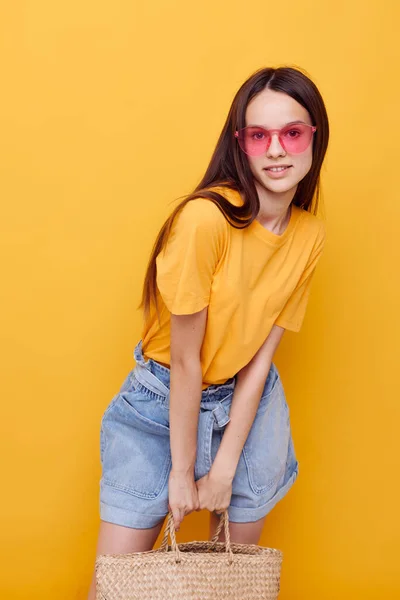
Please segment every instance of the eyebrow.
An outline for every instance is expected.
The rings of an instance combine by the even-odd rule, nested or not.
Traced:
[[[297,121],[292,121],[285,124],[281,127],[281,128],[285,127],[289,125],[300,124],[308,124],[301,120],[295,120]],[[272,129],[263,125],[253,124],[251,124],[247,126],[250,127],[261,127],[267,129]]]

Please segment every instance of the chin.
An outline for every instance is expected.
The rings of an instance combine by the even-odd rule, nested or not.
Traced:
[[[296,177],[296,178],[291,177],[290,175],[281,179],[275,179],[269,178],[265,171],[262,171],[262,173],[256,177],[259,184],[265,188],[273,191],[286,192],[293,189],[296,189],[300,181],[304,178],[306,174],[300,178]]]
[[[283,180],[271,180],[259,182],[264,188],[270,191],[283,193],[297,188],[297,182],[290,181],[281,179]]]

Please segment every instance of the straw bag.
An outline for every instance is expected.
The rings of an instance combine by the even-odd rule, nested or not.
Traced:
[[[116,555],[99,555],[96,559],[96,600],[236,600],[276,600],[279,594],[281,565],[283,556],[281,551],[256,545],[238,544],[231,544],[228,523],[228,513],[226,510],[221,516],[217,530],[211,542],[194,542],[177,544],[173,519],[171,512],[168,517],[163,540],[159,549],[150,551]],[[224,527],[226,543],[217,541],[222,527]],[[171,539],[171,546],[168,546],[168,534]]]

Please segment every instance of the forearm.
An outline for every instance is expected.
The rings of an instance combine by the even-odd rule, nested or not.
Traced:
[[[171,364],[170,387],[170,443],[172,459],[172,468],[175,472],[194,473],[197,449],[197,435],[199,412],[202,390],[202,375],[201,364],[199,360],[192,360],[184,363]]]
[[[230,413],[230,421],[226,427],[222,440],[212,467],[213,472],[231,480],[233,479],[242,450],[247,438],[255,417],[265,384],[266,379],[271,366],[272,358],[260,364],[250,364],[238,374],[233,396]]]

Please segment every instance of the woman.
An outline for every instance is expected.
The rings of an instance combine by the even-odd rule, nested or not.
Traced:
[[[265,68],[254,73],[238,90],[206,173],[194,192],[180,203],[161,229],[154,247],[146,275],[141,306],[144,310],[144,324],[141,338],[135,349],[136,365],[104,413],[101,430],[101,458],[103,470],[100,499],[101,522],[97,554],[122,553],[151,550],[170,508],[178,530],[184,516],[195,510],[207,509],[211,512],[210,537],[214,533],[219,513],[228,507],[232,542],[258,544],[266,515],[287,492],[297,478],[298,468],[290,428],[289,411],[278,372],[272,359],[285,330],[299,331],[304,316],[312,277],[326,238],[322,221],[315,216],[318,204],[320,171],[328,144],[329,124],[323,100],[314,83],[297,68]],[[94,599],[94,581],[89,597]]]

